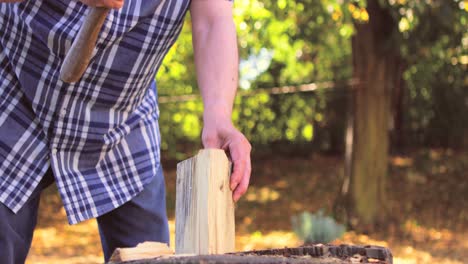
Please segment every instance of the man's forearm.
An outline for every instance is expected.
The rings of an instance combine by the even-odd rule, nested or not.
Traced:
[[[191,5],[193,41],[198,82],[204,102],[204,125],[202,135],[203,144],[205,148],[220,148],[228,151],[234,166],[230,182],[230,187],[233,192],[233,198],[236,202],[246,191],[249,184],[251,169],[250,153],[251,147],[245,136],[233,126],[231,119],[232,109],[238,81],[238,54],[235,28],[232,17],[232,2],[216,0],[192,0]]]
[[[235,27],[231,17],[214,17],[200,21],[193,26],[193,42],[197,75],[199,87],[203,98],[205,109],[205,113],[215,111],[229,118],[231,117],[233,103],[237,87],[238,79],[238,53]]]

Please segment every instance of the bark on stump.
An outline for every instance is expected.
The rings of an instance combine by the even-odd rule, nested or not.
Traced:
[[[210,264],[214,263],[227,264],[242,264],[246,263],[259,264],[280,264],[335,264],[368,263],[393,264],[393,258],[389,249],[383,247],[371,246],[333,245],[312,245],[295,248],[289,248],[242,252],[219,255],[177,256],[125,262],[120,263],[133,264],[160,264],[164,263],[173,264]]]

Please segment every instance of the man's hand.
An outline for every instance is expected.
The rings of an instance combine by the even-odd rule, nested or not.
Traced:
[[[83,3],[89,6],[98,7],[104,7],[116,9],[120,9],[123,5],[124,4],[124,0],[79,0]]]
[[[247,190],[249,183],[251,171],[251,161],[250,157],[251,145],[242,133],[237,130],[232,124],[230,115],[225,113],[222,107],[212,106],[208,106],[209,110],[205,106],[204,117],[204,126],[202,136],[202,141],[205,148],[214,148],[223,149],[229,153],[234,166],[230,181],[230,187],[233,192],[233,197],[234,201],[238,201],[239,199]]]

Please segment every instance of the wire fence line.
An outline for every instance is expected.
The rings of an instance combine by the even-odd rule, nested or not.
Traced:
[[[354,90],[360,83],[358,79],[351,79],[341,82],[335,82],[331,81],[323,82],[311,83],[294,86],[288,86],[268,88],[262,88],[250,90],[240,90],[237,94],[237,96],[251,96],[259,94],[267,94],[271,95],[288,94],[294,93],[313,92],[320,90],[332,89],[339,87],[346,87],[350,88]],[[166,96],[160,96],[158,100],[160,104],[169,103],[174,103],[192,101],[201,99],[201,96],[198,94],[186,94],[188,95]]]

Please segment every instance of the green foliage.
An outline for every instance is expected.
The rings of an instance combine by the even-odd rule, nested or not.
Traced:
[[[326,10],[327,6],[312,0],[300,1],[266,1],[253,0],[236,2],[234,11],[238,34],[241,61],[240,82],[242,88],[252,90],[262,87],[284,86],[311,82],[347,79],[351,77],[351,68],[343,66],[349,64],[351,51],[349,43],[350,29],[344,34],[340,34],[340,28],[336,27],[331,13]],[[233,116],[235,123],[249,138],[254,144],[267,145],[272,142],[309,142],[314,140],[316,125],[324,122],[325,96],[321,94],[312,94],[270,95],[261,93],[250,96],[241,97],[236,100]],[[172,156],[183,157],[186,146],[198,142],[202,127],[201,118],[202,109],[201,101],[191,102],[197,107],[189,107],[187,102],[161,104],[161,119],[162,148]],[[169,96],[198,93],[191,44],[190,16],[188,18],[181,35],[174,48],[170,51],[156,77],[160,96]]]
[[[265,88],[325,81],[343,81],[352,77],[351,48],[351,39],[354,34],[356,23],[373,23],[366,10],[367,0],[325,0],[271,1],[247,0],[235,2],[234,12],[237,29],[241,61],[240,70],[240,85],[243,90],[255,91],[259,88]],[[389,9],[398,26],[392,34],[390,45],[398,48],[405,63],[404,78],[403,130],[406,140],[414,146],[418,144],[434,144],[442,146],[452,146],[463,139],[468,130],[467,125],[468,78],[466,74],[468,62],[468,14],[466,1],[458,0],[414,1],[404,0],[379,0],[381,5]],[[328,93],[272,95],[263,93],[240,97],[236,99],[233,117],[237,126],[248,136],[256,147],[269,145],[276,142],[300,143],[314,142],[326,149],[341,146],[346,113],[344,85]],[[179,158],[187,151],[187,146],[200,147],[202,105],[200,100],[161,104],[162,149]],[[172,96],[198,93],[193,56],[190,19],[189,15],[181,35],[174,48],[170,51],[157,75],[159,96]]]
[[[463,113],[467,111],[468,89],[468,77],[467,73],[468,57],[468,8],[467,1],[455,0],[453,1],[437,1],[432,4],[424,2],[419,5],[415,5],[409,1],[401,6],[401,12],[394,14],[399,20],[402,33],[401,50],[409,65],[404,75],[404,79],[408,90],[408,95],[405,99],[405,107],[409,109],[408,114],[405,119],[404,128],[408,136],[408,141],[417,142],[423,145],[429,145],[444,147],[460,147],[468,130],[468,117]],[[409,27],[405,32],[401,25],[404,21],[408,21]]]
[[[267,145],[272,142],[311,142],[314,138],[314,126],[323,122],[323,114],[325,103],[319,96],[313,95],[304,96],[299,94],[285,95],[270,95],[266,93],[259,93],[249,96],[239,96],[235,101],[233,116],[234,123],[248,138],[258,146]],[[199,142],[202,128],[202,117],[203,106],[200,99],[186,102],[160,104],[160,123],[169,125],[161,125],[160,129],[163,136],[162,149],[172,156],[181,159],[185,157],[185,153],[190,154],[193,148],[200,147],[199,143],[193,146],[194,142]]]
[[[321,209],[318,213],[312,214],[308,212],[304,212],[298,215],[292,217],[292,223],[293,229],[297,236],[306,243],[327,243],[331,242],[336,239],[341,237],[345,231],[345,227],[342,225],[337,223],[332,217],[328,216],[324,216],[323,212]]]

